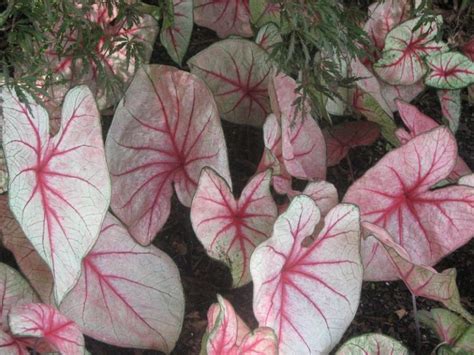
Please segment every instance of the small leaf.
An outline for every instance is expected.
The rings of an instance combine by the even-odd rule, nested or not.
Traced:
[[[337,351],[335,355],[372,355],[385,354],[408,355],[409,353],[407,349],[401,343],[390,337],[380,334],[370,333],[352,338],[344,343]]]
[[[466,87],[474,83],[474,62],[467,57],[457,52],[449,52],[445,53],[436,53],[427,57],[426,62],[431,70],[425,78],[425,84],[440,89],[445,89],[454,90]]]
[[[278,28],[275,24],[269,23],[260,28],[256,37],[255,42],[262,48],[270,53],[272,49],[275,44],[282,42],[282,38]]]
[[[236,35],[244,37],[251,37],[253,33],[250,23],[250,17],[249,0],[194,0],[194,20],[197,25],[209,28],[217,32],[217,35],[221,38],[225,38],[231,35]]]
[[[270,75],[271,64],[268,60],[268,53],[259,46],[251,41],[239,39],[228,39],[214,44],[195,55],[188,62],[192,73],[203,79],[212,91],[222,118],[234,123],[247,124],[258,127],[262,125],[266,117],[270,112],[268,93],[268,83]]]
[[[469,324],[466,320],[454,313],[445,309],[437,308],[430,311],[419,311],[418,317],[421,322],[433,330],[441,341],[451,345],[455,345],[456,341],[463,335],[469,326]]]
[[[186,206],[190,206],[202,168],[206,166],[211,167],[223,177],[226,181],[230,181],[225,141],[216,105],[209,90],[203,81],[189,73],[165,66],[151,65],[140,68],[115,113],[106,142],[106,151],[112,178],[112,196],[111,207],[114,212],[127,226],[132,236],[144,246],[150,243],[169,217],[173,185],[179,201]]]
[[[346,122],[329,128],[323,131],[327,148],[328,161],[327,166],[333,166],[339,164],[342,159],[347,155],[350,149],[360,146],[372,145],[378,138],[380,134],[380,130],[378,125],[372,122],[362,121],[356,121],[354,122]]]
[[[431,188],[450,174],[454,168],[457,155],[456,142],[449,129],[440,127],[415,137],[402,146],[386,154],[381,160],[350,187],[342,201],[358,205],[361,211],[361,219],[386,229],[396,243],[405,249],[415,263],[425,265],[433,265],[446,255],[468,242],[474,234],[474,194],[472,188],[460,186],[450,186],[433,190]],[[365,239],[362,243],[362,254],[365,268],[364,279],[369,280],[391,280],[399,278],[397,273],[375,242]]]
[[[253,25],[258,28],[262,28],[269,23],[272,23],[277,25],[281,23],[280,14],[281,9],[279,4],[270,0],[249,0],[249,5],[251,16],[251,21]]]
[[[21,337],[32,337],[40,339],[53,347],[57,351],[64,354],[79,355],[85,354],[84,339],[79,327],[51,306],[40,304],[30,303],[13,308],[9,317],[9,322],[12,333],[16,336]]]
[[[374,64],[374,70],[383,80],[392,85],[409,85],[414,84],[422,78],[426,72],[427,68],[424,62],[424,58],[432,53],[443,51],[447,51],[447,47],[443,42],[434,42],[438,29],[439,25],[442,21],[442,17],[438,16],[435,21],[423,24],[416,30],[413,29],[418,25],[420,18],[415,18],[405,22],[391,30],[385,40],[385,45],[383,50],[381,59]]]
[[[254,298],[253,303],[254,313],[261,327],[265,326],[273,329],[277,335],[280,353],[301,354],[328,353],[337,343],[352,320],[358,307],[363,272],[359,252],[359,214],[356,206],[340,204],[330,211],[324,221],[320,221],[320,213],[312,199],[306,196],[297,196],[292,201],[287,211],[280,216],[275,223],[272,237],[258,246],[251,257],[251,271],[254,284]]]
[[[49,137],[49,120],[46,111],[27,95],[27,104],[21,102],[15,93],[7,92],[3,94],[3,113],[5,118],[4,135],[4,148],[9,172],[12,177],[9,182],[9,194],[10,208],[30,241],[53,272],[55,283],[54,289],[56,302],[60,303],[67,292],[71,290],[79,278],[81,261],[95,243],[110,200],[110,183],[103,145],[99,114],[92,94],[86,86],[79,86],[68,92],[63,105],[61,128],[55,137]]]
[[[456,133],[459,126],[459,122],[461,114],[461,90],[438,90],[437,93],[441,106],[443,117],[448,123],[450,128],[453,133]]]
[[[210,256],[224,262],[231,270],[233,281],[233,287],[239,287],[251,281],[249,267],[250,257],[256,246],[270,236],[272,227],[277,215],[277,208],[270,192],[271,171],[257,175],[249,181],[238,200],[234,199],[230,188],[223,179],[216,174],[213,170],[205,168],[202,172],[191,208],[191,220],[196,235],[203,245]]]
[[[183,58],[185,55],[188,48],[193,28],[193,0],[173,0],[173,7],[174,11],[173,16],[173,22],[172,26],[162,30],[160,37],[161,42],[166,49],[171,58],[177,63],[181,65]]]

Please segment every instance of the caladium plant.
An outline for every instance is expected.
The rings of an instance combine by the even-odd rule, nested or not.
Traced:
[[[225,38],[231,35],[237,35],[243,37],[251,37],[253,33],[250,22],[250,17],[249,0],[194,0],[194,20],[197,25],[209,28],[217,32],[217,35],[222,38]]]
[[[9,183],[9,200],[11,209],[26,235],[53,273],[55,299],[59,304],[64,297],[75,285],[80,275],[82,258],[89,252],[96,240],[110,200],[110,182],[105,156],[98,111],[92,94],[86,86],[80,86],[73,89],[67,94],[63,106],[61,126],[59,131],[53,138],[49,134],[49,121],[47,112],[29,96],[24,104],[13,91],[5,91],[2,96],[3,100],[4,128],[3,143],[8,169],[11,176]]]
[[[437,32],[442,20],[441,16],[438,16],[435,21],[431,21],[427,23],[423,23],[416,29],[420,22],[420,18],[415,18],[402,23],[390,31],[386,37],[382,56],[374,65],[374,70],[383,80],[392,85],[412,85],[419,81],[424,75],[428,69],[423,59],[433,53],[448,51],[448,47],[445,43],[436,41]]]
[[[203,336],[201,354],[210,355],[246,355],[259,354],[274,355],[278,354],[277,339],[275,334],[271,328],[261,327],[251,331],[245,323],[239,317],[230,303],[221,296],[217,294],[218,303],[212,304],[208,311],[208,324],[205,335]]]
[[[9,317],[9,323],[12,334],[17,337],[21,337],[36,338],[35,346],[41,346],[39,342],[41,342],[62,354],[81,355],[85,354],[84,339],[82,334],[78,326],[59,312],[58,310],[51,306],[37,303],[30,303],[17,306],[11,310]]]
[[[452,186],[431,190],[433,186],[445,178],[453,171],[457,155],[456,141],[448,129],[440,127],[415,137],[402,146],[386,154],[381,160],[350,187],[342,201],[359,205],[362,220],[370,222],[385,228],[398,244],[405,248],[412,261],[424,265],[433,265],[446,255],[468,242],[474,234],[474,190],[466,186]],[[368,240],[362,242],[362,255],[365,267],[364,278],[368,280],[389,280],[399,278],[395,271],[386,269],[390,263],[380,247],[372,241]],[[380,270],[386,270],[381,276]]]
[[[172,350],[179,335],[184,314],[184,298],[178,270],[172,260],[154,246],[142,247],[135,242],[122,224],[112,214],[107,214],[98,240],[94,247],[82,262],[83,271],[77,284],[66,297],[60,307],[60,312],[78,324],[84,334],[117,346],[152,349],[168,352]],[[8,210],[3,209],[4,214],[1,221],[2,239],[3,244],[12,251],[21,269],[45,303],[51,303],[51,292],[53,280],[50,271],[26,238]]]
[[[111,207],[114,212],[127,226],[131,234],[139,243],[145,245],[150,244],[169,216],[173,186],[181,203],[189,207],[196,189],[201,169],[206,166],[211,167],[230,184],[226,147],[217,109],[211,93],[203,81],[191,74],[171,67],[151,65],[139,70],[128,89],[116,112],[106,140],[106,151],[112,179],[112,194]],[[139,142],[135,137],[141,137]]]
[[[461,115],[461,90],[438,90],[437,94],[441,107],[443,118],[448,124],[452,132],[456,133],[458,128]]]
[[[272,237],[258,246],[251,257],[251,272],[254,285],[254,294],[253,309],[260,326],[271,327],[278,337],[279,353],[318,354],[328,353],[337,343],[354,316],[358,305],[363,273],[360,257],[359,214],[357,207],[353,205],[341,204],[332,209],[322,222],[319,210],[310,197],[302,195],[294,198],[286,212],[279,216],[274,226]]]
[[[251,281],[250,274],[250,257],[256,246],[269,237],[275,220],[277,216],[277,207],[270,193],[271,172],[269,171],[259,174],[252,178],[244,189],[239,199],[235,200],[229,187],[224,179],[217,175],[213,170],[205,168],[202,172],[196,192],[191,207],[191,220],[196,235],[203,245],[210,256],[224,262],[231,270],[233,282],[233,287],[239,287]]]
[[[355,337],[347,341],[340,347],[336,353],[336,355],[376,355],[383,354],[409,355],[408,349],[402,344],[396,340],[383,334],[370,333]]]
[[[254,42],[241,39],[228,39],[214,44],[195,55],[188,62],[192,73],[203,79],[209,87],[214,95],[220,113],[223,119],[234,123],[247,124],[258,127],[262,125],[270,110],[267,86],[270,78],[271,66],[267,52]]]

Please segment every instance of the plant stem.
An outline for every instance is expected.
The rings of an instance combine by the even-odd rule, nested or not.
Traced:
[[[419,321],[417,317],[417,309],[416,298],[415,294],[412,293],[412,294],[413,314],[415,322],[416,332],[417,347],[417,351],[418,355],[420,353],[421,345],[421,338]]]

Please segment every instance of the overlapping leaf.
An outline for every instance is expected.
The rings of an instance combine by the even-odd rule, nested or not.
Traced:
[[[275,224],[272,237],[258,246],[251,258],[251,271],[254,284],[254,313],[260,325],[273,328],[278,337],[279,353],[315,354],[328,353],[337,343],[354,316],[358,305],[362,280],[362,268],[359,251],[359,215],[357,207],[350,205],[338,205],[329,212],[324,221],[320,221],[320,213],[312,199],[306,196],[296,196],[287,211],[278,218]]]
[[[8,330],[7,317],[12,307],[23,304],[37,302],[38,298],[36,294],[27,282],[17,271],[2,263],[0,263],[0,293],[2,296],[0,300],[0,329],[5,331]]]
[[[28,350],[24,344],[18,341],[11,335],[1,330],[0,331],[0,348],[3,353],[10,355],[28,355],[30,354]]]
[[[293,198],[300,195],[305,195],[310,197],[314,202],[318,208],[320,212],[323,217],[327,215],[332,208],[338,204],[338,194],[336,189],[334,185],[326,181],[319,181],[315,182],[309,182],[305,188],[302,192],[298,191],[292,190],[288,193],[289,198]],[[280,206],[280,211],[284,209],[286,210],[286,206]]]
[[[98,241],[92,250],[83,261],[83,272],[76,286],[66,297],[60,307],[60,311],[78,324],[86,335],[117,346],[152,349],[168,352],[172,350],[180,332],[184,310],[184,298],[178,270],[170,258],[154,246],[142,247],[135,242],[117,219],[107,213]],[[33,249],[20,230],[15,236],[10,236],[9,231],[4,232],[3,241],[8,241],[8,246],[13,253],[22,270],[44,301],[48,303],[52,284],[52,277],[43,261]]]
[[[422,323],[433,329],[436,333],[441,341],[451,345],[455,345],[456,341],[466,332],[470,325],[467,321],[458,315],[445,309],[439,308],[434,308],[430,312],[421,310],[417,316]]]
[[[406,102],[410,102],[426,89],[423,80],[420,80],[414,84],[410,85],[399,85],[397,86],[384,83],[385,82],[380,82],[381,90],[382,95],[385,101],[392,112],[396,112],[398,109],[396,103],[397,100],[402,100]]]
[[[388,153],[372,168],[349,188],[343,201],[359,205],[362,220],[371,222],[386,229],[393,238],[395,242],[405,248],[412,261],[418,264],[433,265],[443,257],[468,242],[474,234],[474,190],[470,187],[452,186],[431,190],[434,185],[448,176],[454,168],[457,152],[455,139],[447,128],[437,128],[412,139],[403,146]],[[362,251],[365,268],[365,280],[390,280],[399,277],[393,270],[386,270],[389,263],[386,256],[373,240],[363,241]],[[385,269],[386,273],[380,274]]]
[[[140,69],[132,82],[116,112],[107,137],[106,150],[112,177],[112,210],[128,227],[131,234],[138,242],[145,245],[150,243],[166,221],[169,215],[173,186],[181,203],[190,207],[202,168],[208,166],[212,168],[229,183],[230,181],[226,147],[218,113],[212,95],[203,82],[192,74],[165,66],[152,65]]]
[[[218,303],[211,305],[208,314],[208,324],[207,331],[203,339],[202,347],[205,355],[219,355],[223,354],[236,355],[266,354],[271,355],[275,355],[278,353],[277,346],[277,340],[273,331],[269,328],[264,327],[251,331],[235,312],[231,304],[221,296],[217,294]]]
[[[93,96],[88,87],[80,86],[70,91],[65,98],[60,131],[53,137],[48,136],[49,122],[47,112],[28,96],[28,104],[20,102],[16,94],[8,92],[3,95],[3,111],[5,119],[4,136],[4,146],[7,163],[10,175],[9,190],[10,208],[34,247],[52,270],[55,283],[54,289],[56,301],[60,303],[66,293],[70,291],[79,278],[81,261],[97,240],[99,230],[109,204],[110,194],[110,184],[103,146],[99,116]]]
[[[294,79],[280,72],[269,84],[269,91],[272,110],[279,122],[281,127],[281,138],[282,160],[287,170],[292,176],[306,180],[310,180],[325,179],[326,173],[326,147],[322,133],[317,123],[310,114],[310,108],[307,102],[298,105],[296,101],[301,98],[301,94],[297,92],[297,85]]]
[[[408,355],[409,353],[407,349],[401,343],[390,337],[384,335],[382,334],[370,333],[355,337],[347,341],[340,347],[336,353],[336,355],[374,355],[385,354]]]
[[[279,30],[277,26],[273,23],[269,23],[261,27],[256,37],[255,42],[264,49],[270,52],[275,44],[282,42],[282,38]]]
[[[231,122],[256,126],[261,126],[270,111],[268,92],[268,84],[271,66],[267,52],[258,45],[248,40],[236,39],[229,39],[215,43],[197,54],[188,61],[192,73],[203,79],[212,91],[222,118]]]
[[[217,32],[217,35],[222,38],[225,38],[231,35],[238,35],[242,37],[251,37],[253,33],[250,23],[250,17],[249,0],[194,0],[194,20],[197,25],[209,28]]]
[[[258,174],[252,178],[244,189],[239,199],[235,200],[228,184],[211,169],[203,169],[191,208],[191,220],[196,235],[203,245],[210,256],[224,262],[231,270],[234,287],[239,287],[251,281],[249,267],[250,257],[256,246],[270,236],[272,227],[277,215],[277,208],[270,192],[271,171]]]
[[[366,222],[362,222],[362,226],[367,234],[373,235],[385,250],[393,266],[400,277],[413,295],[428,298],[443,303],[446,307],[463,315],[468,319],[474,322],[474,317],[470,316],[468,312],[461,305],[459,293],[456,283],[456,269],[447,269],[440,273],[430,267],[411,261],[410,257],[404,248],[393,241],[393,237],[384,229],[371,223]],[[381,280],[384,276],[384,270],[378,270]]]
[[[360,146],[370,145],[376,141],[380,134],[380,130],[377,124],[365,121],[356,121],[354,122],[346,122],[339,125],[331,127],[323,131],[326,143],[328,159],[327,165],[332,166],[337,165],[348,153],[350,149]]]
[[[160,38],[161,42],[166,49],[171,58],[180,65],[186,53],[190,40],[193,28],[193,0],[173,0],[173,24],[168,28],[166,28],[161,31]]]
[[[45,342],[61,353],[75,355],[83,355],[85,350],[84,345],[84,338],[78,326],[73,322],[68,319],[57,310],[51,306],[37,303],[31,303],[18,306],[12,309],[9,318],[9,324],[12,332],[15,336],[22,337],[32,337]]]
[[[423,23],[418,29],[414,30],[419,23],[420,18],[414,18],[403,23],[391,30],[385,38],[385,45],[382,53],[382,57],[374,64],[374,70],[383,80],[392,85],[409,85],[414,84],[421,79],[427,70],[426,64],[424,62],[425,57],[435,52],[444,51],[448,49],[444,43],[435,41],[439,25],[443,19],[439,15],[436,20],[428,23]]]
[[[260,28],[267,24],[271,22],[275,24],[280,24],[280,4],[269,0],[249,0],[249,6],[251,17],[251,22],[258,28]]]
[[[435,53],[427,57],[426,61],[430,69],[430,71],[425,78],[425,83],[430,86],[440,89],[456,90],[466,87],[474,83],[474,62],[467,57],[457,52],[449,52],[445,53]]]
[[[439,124],[429,117],[421,112],[414,106],[398,100],[397,105],[400,115],[404,123],[409,130],[409,133],[403,129],[397,129],[396,134],[401,143],[404,144],[413,138],[421,134],[439,126]],[[448,177],[453,180],[456,180],[460,177],[471,173],[471,171],[465,162],[458,156],[454,168]]]

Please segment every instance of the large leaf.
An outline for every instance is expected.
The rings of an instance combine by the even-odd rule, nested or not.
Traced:
[[[60,307],[61,312],[77,323],[85,334],[100,340],[117,346],[155,349],[167,352],[171,351],[180,332],[184,310],[184,297],[177,268],[170,258],[154,246],[142,247],[135,242],[117,219],[107,213],[98,241],[92,250],[83,261],[83,272],[77,285],[66,297]],[[3,239],[15,242],[16,249],[11,249],[25,274],[44,301],[48,302],[52,279],[44,263],[30,245],[28,241],[21,232],[12,238],[5,234]]]
[[[447,269],[440,273],[430,267],[413,262],[405,249],[398,244],[394,242],[393,237],[384,229],[371,223],[365,222],[361,222],[364,230],[375,237],[385,250],[396,271],[405,284],[413,295],[428,298],[442,303],[448,308],[461,314],[473,322],[474,318],[461,305],[459,293],[456,283],[456,269]],[[383,270],[379,270],[380,278],[383,278]]]
[[[325,179],[326,173],[326,147],[322,133],[317,123],[310,114],[310,107],[308,102],[297,103],[297,99],[302,99],[302,95],[297,92],[297,84],[294,79],[282,73],[280,73],[273,78],[269,85],[269,91],[272,110],[280,122],[281,130],[282,160],[288,172],[293,176],[301,179],[310,180]]]
[[[56,300],[59,304],[63,298],[74,286],[80,275],[81,260],[89,251],[97,239],[102,222],[109,204],[110,194],[110,181],[104,151],[99,116],[93,96],[87,87],[81,86],[73,89],[67,94],[63,106],[61,128],[56,136],[50,138],[48,116],[45,110],[28,97],[28,103],[22,103],[15,93],[9,92],[4,94],[3,112],[5,117],[4,136],[4,147],[9,172],[11,177],[9,183],[9,194],[10,208],[34,247],[52,270],[55,282],[54,291]]]
[[[231,122],[256,126],[261,126],[270,110],[268,94],[268,82],[271,68],[267,52],[258,45],[248,40],[236,39],[228,39],[214,44],[195,55],[188,62],[191,72],[204,80],[213,93],[222,118]]]
[[[23,232],[20,226],[12,214],[8,206],[8,196],[3,194],[0,198],[0,232],[2,245],[13,253],[21,271],[31,284],[44,303],[54,303],[53,292],[53,285],[51,273],[48,266],[35,250]]]
[[[180,203],[190,207],[202,167],[209,166],[230,183],[226,146],[216,106],[210,92],[200,79],[189,73],[165,66],[150,65],[139,70],[116,111],[106,142],[106,151],[112,177],[112,210],[128,227],[131,234],[138,242],[145,245],[150,243],[169,217],[173,185]]]
[[[227,183],[212,170],[205,168],[201,175],[198,187],[191,208],[191,221],[196,234],[210,256],[225,263],[231,270],[234,287],[239,287],[251,281],[249,267],[250,257],[256,246],[270,236],[273,224],[277,216],[277,208],[270,192],[271,171],[261,173],[252,178],[244,189],[239,199],[235,200]]]
[[[374,355],[385,354],[408,355],[409,353],[407,349],[401,343],[394,339],[382,334],[370,333],[352,338],[344,343],[337,351],[335,355]]]
[[[448,48],[444,43],[435,41],[439,25],[443,21],[440,15],[434,21],[422,24],[418,29],[414,30],[419,23],[420,18],[415,18],[405,22],[391,30],[386,37],[381,59],[374,64],[374,70],[383,80],[392,85],[409,85],[414,84],[421,79],[427,70],[424,58],[433,53],[440,51],[446,51]]]
[[[78,324],[86,335],[117,346],[160,350],[168,353],[173,349],[181,330],[184,312],[184,298],[178,270],[172,259],[154,246],[143,247],[134,242],[127,231],[116,218],[109,213],[104,222],[100,236],[95,246],[83,261],[83,272],[77,285],[65,299],[60,309],[67,316]]]
[[[439,124],[431,118],[421,112],[414,106],[399,100],[397,100],[397,105],[400,116],[406,126],[409,130],[409,132],[402,129],[397,130],[396,134],[402,144],[404,144],[413,138],[420,134],[428,131],[439,126]],[[456,160],[456,164],[452,172],[450,173],[449,178],[456,181],[459,177],[472,173],[470,169],[464,161],[458,156]]]
[[[84,342],[83,336],[78,326],[63,315],[57,310],[51,306],[37,303],[31,303],[18,306],[12,309],[9,318],[9,324],[12,332],[15,336],[22,337],[35,337],[51,346],[62,354],[81,355],[85,353]]]
[[[406,0],[387,0],[382,2],[376,2],[370,5],[368,11],[369,18],[365,24],[364,29],[375,46],[380,50],[384,49],[385,39],[388,33],[396,26],[407,19],[410,14],[410,1]]]
[[[7,316],[13,306],[24,304],[37,302],[38,298],[35,292],[23,277],[15,270],[5,264],[0,263],[0,293],[2,296],[0,300],[0,330],[8,331]]]
[[[217,35],[222,38],[228,37],[230,35],[238,35],[244,37],[251,37],[253,33],[250,23],[250,17],[249,0],[194,0],[194,20],[197,25],[209,28],[217,32]]]
[[[324,221],[320,221],[320,213],[312,199],[306,196],[296,196],[287,211],[278,218],[274,226],[272,237],[258,246],[251,257],[251,272],[254,285],[254,294],[253,309],[260,326],[266,326],[274,329],[279,341],[279,352],[285,354],[327,354],[337,343],[352,320],[358,307],[363,272],[360,258],[359,215],[357,207],[350,205],[338,205],[328,213]]]
[[[344,201],[358,205],[361,211],[362,220],[374,223],[386,229],[396,242],[406,249],[412,261],[418,264],[433,265],[443,257],[468,242],[474,234],[474,189],[462,186],[453,186],[432,190],[431,188],[450,174],[453,169],[457,155],[456,141],[448,129],[440,127],[415,137],[403,146],[388,153],[349,188]],[[369,280],[389,280],[399,278],[392,268],[382,275],[380,270],[386,270],[390,263],[374,241],[367,240],[362,243],[362,252],[365,268],[364,279]]]
[[[264,327],[251,331],[236,313],[231,304],[221,296],[217,294],[218,303],[211,305],[208,314],[208,328],[203,340],[202,347],[205,355],[241,355],[262,354],[275,355],[278,353],[276,336],[272,330]]]
[[[452,90],[464,88],[474,83],[474,62],[467,57],[457,52],[448,52],[446,53],[436,53],[427,57],[427,63],[431,71],[428,74],[425,78],[425,83],[430,86],[440,89],[447,89]]]
[[[360,146],[370,145],[376,141],[381,133],[378,125],[372,122],[362,121],[356,121],[354,122],[346,122],[336,126],[331,127],[323,131],[326,143],[328,159],[327,165],[332,166],[337,165],[348,153],[350,149]]]
[[[0,331],[0,348],[2,352],[2,353],[10,355],[28,355],[30,354],[28,350],[25,345],[16,339],[11,335],[1,330]]]
[[[161,31],[160,38],[161,42],[166,49],[171,58],[180,65],[186,53],[190,40],[193,28],[193,0],[173,0],[173,24],[168,28],[166,28]]]

